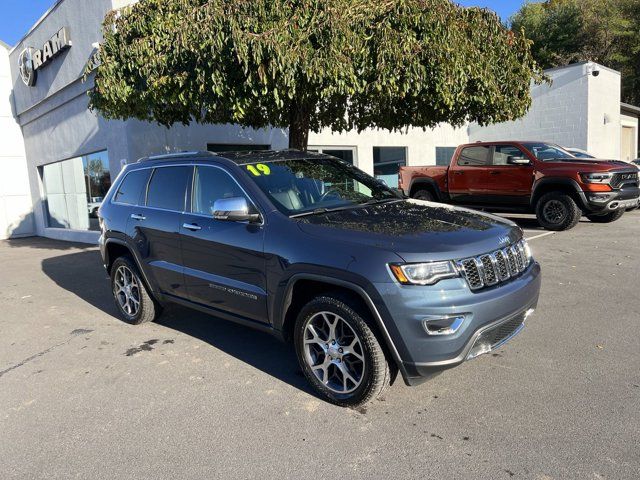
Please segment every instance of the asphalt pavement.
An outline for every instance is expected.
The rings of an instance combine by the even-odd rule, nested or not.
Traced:
[[[613,225],[592,224],[586,219],[571,231],[542,236],[533,219],[518,218],[543,269],[543,287],[538,308],[521,334],[499,350],[449,371],[422,386],[410,388],[398,381],[383,399],[359,410],[343,409],[321,401],[308,389],[291,349],[269,336],[182,308],[170,307],[158,323],[135,327],[116,319],[107,279],[95,247],[36,238],[0,242],[0,479],[271,479],[328,478],[629,479],[640,478],[640,294],[640,212],[632,212]]]

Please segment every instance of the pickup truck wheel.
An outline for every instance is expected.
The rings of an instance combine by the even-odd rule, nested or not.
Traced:
[[[586,216],[591,222],[598,223],[609,223],[617,220],[622,217],[625,211],[624,209],[618,209],[602,214],[591,214]]]
[[[294,340],[298,360],[306,378],[321,397],[339,406],[356,407],[367,403],[380,396],[390,381],[390,369],[383,350],[374,333],[365,320],[369,314],[356,306],[351,306],[349,300],[338,295],[327,295],[315,298],[302,308],[298,316],[295,327]]]
[[[413,198],[420,200],[429,201],[433,201],[433,196],[431,192],[427,190],[418,190],[418,191],[414,193]]]
[[[551,192],[542,196],[538,201],[536,205],[536,216],[540,225],[549,230],[558,231],[568,230],[576,226],[581,218],[582,212],[571,196],[560,192]]]
[[[116,259],[113,264],[110,272],[112,291],[118,312],[125,322],[135,325],[153,321],[161,314],[161,307],[151,296],[141,278],[140,272],[134,262],[128,256],[123,256]]]

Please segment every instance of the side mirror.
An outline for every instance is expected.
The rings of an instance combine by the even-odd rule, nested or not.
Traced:
[[[524,157],[509,156],[507,159],[507,163],[509,164],[516,165],[528,165],[531,163],[529,159]]]
[[[213,216],[216,220],[242,222],[247,221],[251,223],[256,223],[260,221],[260,214],[250,212],[249,205],[245,197],[232,197],[217,200],[214,202],[213,211]]]

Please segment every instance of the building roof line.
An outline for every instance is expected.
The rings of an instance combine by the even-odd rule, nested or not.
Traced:
[[[9,54],[11,54],[16,48],[19,45],[44,21],[64,0],[56,0],[54,4],[39,18],[27,32],[27,33],[22,36],[14,46],[10,48]]]
[[[587,64],[591,63],[595,65],[604,70],[620,75],[620,72],[614,69],[608,67],[597,62],[591,61],[582,61],[580,62],[572,63],[555,67],[549,68],[544,70],[545,73],[558,71],[564,69],[587,65]]]
[[[622,109],[624,109],[632,111],[636,113],[640,113],[640,107],[630,104],[623,102],[620,103]]]

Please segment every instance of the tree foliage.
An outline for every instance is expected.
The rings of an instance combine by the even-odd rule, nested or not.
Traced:
[[[635,104],[640,103],[640,0],[549,0],[538,3],[526,3],[511,19],[512,28],[518,31],[523,30],[527,37],[533,40],[532,53],[542,67],[547,68],[583,61],[594,61],[622,72],[623,101]]]
[[[531,55],[529,40],[506,29],[492,11],[461,7],[448,0],[247,0],[143,0],[122,11],[106,15],[94,87],[90,92],[90,104],[107,118],[124,119],[132,117],[169,126],[178,122],[233,123],[256,128],[271,126],[290,128],[290,147],[306,148],[309,129],[316,132],[326,127],[336,131],[374,127],[395,130],[410,126],[432,127],[441,122],[459,125],[472,120],[482,124],[510,120],[525,114],[530,105],[530,80],[541,81],[544,76]]]

